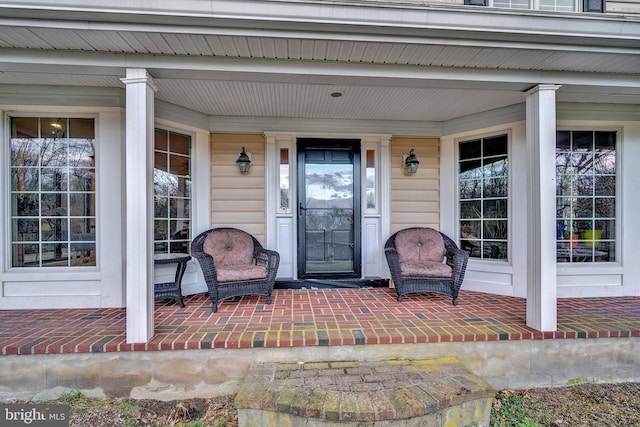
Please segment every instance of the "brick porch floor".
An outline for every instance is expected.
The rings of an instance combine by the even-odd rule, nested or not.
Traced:
[[[624,338],[640,336],[640,297],[616,297],[558,300],[558,331],[542,333],[525,326],[526,303],[524,299],[461,290],[458,306],[452,306],[450,298],[432,294],[405,295],[402,303],[397,303],[393,289],[372,288],[365,289],[273,290],[273,304],[267,305],[264,297],[250,296],[222,301],[218,313],[211,313],[211,302],[202,294],[185,297],[185,309],[172,302],[155,304],[155,335],[149,343],[126,344],[125,309],[0,310],[0,351],[2,355],[17,354],[116,352],[215,348],[288,347],[411,343],[515,340]]]

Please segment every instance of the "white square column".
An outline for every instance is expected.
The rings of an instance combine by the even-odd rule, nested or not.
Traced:
[[[126,78],[120,80],[126,85],[126,223],[126,244],[125,273],[126,293],[126,343],[146,343],[154,336],[154,295],[153,272],[153,206],[154,94],[156,87],[152,78],[145,69],[127,69]]]
[[[526,245],[527,245],[527,304],[526,325],[539,331],[555,331],[557,327],[556,227],[556,183],[555,160],[556,134],[556,91],[561,86],[553,85],[540,85],[526,92],[526,139],[528,158],[528,221]]]

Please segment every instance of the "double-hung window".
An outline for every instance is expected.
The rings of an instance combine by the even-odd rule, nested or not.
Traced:
[[[464,4],[474,6],[483,6],[514,9],[528,9],[557,12],[574,12],[579,11],[581,7],[583,12],[605,13],[605,0],[582,0],[582,2],[578,0],[465,0]]]
[[[95,163],[96,153],[95,124],[93,118],[39,117],[12,117],[10,121],[10,175],[11,267],[96,267],[96,172]]]
[[[458,183],[460,247],[469,252],[471,258],[508,260],[508,187],[509,179],[508,136],[503,134],[494,136],[459,142]]]
[[[563,12],[573,12],[577,10],[578,4],[575,0],[493,0],[493,7],[520,9],[532,9],[548,11]]]
[[[189,253],[189,245],[191,238],[191,136],[166,130],[156,129],[155,134],[154,167],[154,253]]]
[[[611,262],[616,260],[616,131],[558,131],[556,141],[556,189],[557,201],[556,205],[557,261],[569,263],[582,262]]]

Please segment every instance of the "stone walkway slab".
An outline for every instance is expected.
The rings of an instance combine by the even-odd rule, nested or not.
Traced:
[[[397,359],[370,361],[335,361],[304,363],[265,363],[251,367],[235,400],[241,427],[290,426],[399,426],[408,427],[489,426],[491,404],[495,391],[479,377],[468,370],[455,358],[435,358],[431,359]]]

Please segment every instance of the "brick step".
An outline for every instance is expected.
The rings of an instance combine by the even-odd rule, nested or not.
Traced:
[[[337,361],[298,363],[268,363],[251,366],[235,400],[240,427],[282,426],[286,425],[311,427],[316,426],[418,426],[422,427],[467,426],[489,426],[491,404],[495,391],[479,377],[468,370],[455,358],[434,358],[430,359],[398,359],[367,361]]]

